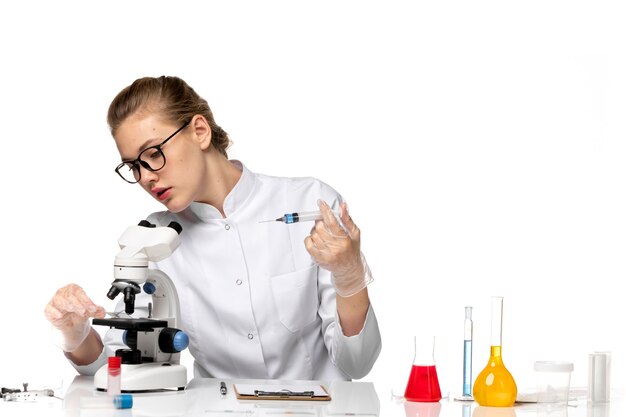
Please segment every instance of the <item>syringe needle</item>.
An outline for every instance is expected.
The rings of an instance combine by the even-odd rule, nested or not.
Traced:
[[[259,223],[274,222],[278,221],[282,221],[282,218],[278,218],[280,219],[271,220],[267,220],[259,221]]]

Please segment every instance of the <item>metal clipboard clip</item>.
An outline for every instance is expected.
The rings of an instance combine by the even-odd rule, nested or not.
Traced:
[[[254,390],[255,397],[282,397],[280,398],[298,397],[313,398],[314,394],[314,391],[304,391],[300,392],[283,389],[279,391],[272,391]]]

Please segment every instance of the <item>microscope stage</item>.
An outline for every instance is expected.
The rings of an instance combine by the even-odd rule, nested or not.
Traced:
[[[168,322],[164,320],[159,320],[144,318],[116,318],[102,319],[94,318],[92,322],[93,325],[102,325],[120,329],[144,331],[148,331],[157,328],[164,328],[168,326]]]

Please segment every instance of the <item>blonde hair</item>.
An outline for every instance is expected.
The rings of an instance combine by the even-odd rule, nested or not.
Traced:
[[[211,143],[220,153],[227,157],[227,149],[231,143],[227,133],[215,122],[212,112],[206,100],[202,98],[183,80],[174,76],[162,76],[157,78],[151,77],[139,78],[118,93],[109,106],[107,121],[112,135],[115,136],[118,128],[127,118],[141,111],[155,111],[160,113],[165,117],[182,125],[190,120],[197,114],[204,116],[208,122],[212,133]]]

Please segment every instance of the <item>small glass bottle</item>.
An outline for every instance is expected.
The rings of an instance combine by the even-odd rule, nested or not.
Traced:
[[[473,389],[473,395],[476,402],[481,406],[504,407],[510,407],[515,403],[517,395],[517,387],[514,379],[510,372],[506,369],[502,360],[502,315],[503,297],[492,297],[492,308],[491,313],[492,317],[491,328],[491,346],[489,362],[476,379]]]
[[[107,392],[108,394],[113,396],[121,394],[121,357],[117,356],[112,356],[108,358],[108,369]]]
[[[434,346],[435,340],[434,336],[425,337],[421,336],[415,336],[415,355],[411,371],[405,392],[405,397],[407,401],[422,402],[438,402],[442,397],[437,374],[434,358]]]

